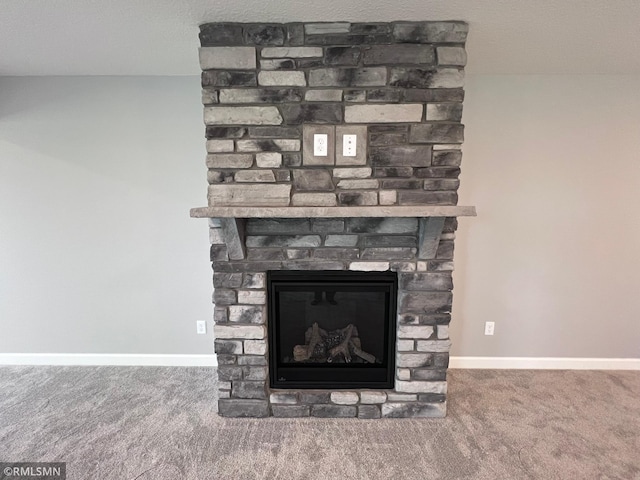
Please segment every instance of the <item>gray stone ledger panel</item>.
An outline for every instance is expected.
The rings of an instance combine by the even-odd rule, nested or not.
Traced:
[[[425,22],[360,23],[338,22],[331,23],[251,24],[211,23],[200,26],[203,102],[209,155],[229,155],[208,161],[209,206],[250,206],[267,204],[289,206],[456,205],[459,170],[442,168],[454,162],[459,166],[461,153],[456,147],[463,140],[462,109],[467,24],[460,22]],[[340,183],[337,177],[331,177],[332,188],[322,188],[323,195],[309,194],[308,185],[301,191],[295,181],[297,168],[325,166],[330,174],[335,165],[369,167],[373,169],[370,181]],[[308,127],[321,131],[323,126],[330,135],[328,156],[313,156],[313,137]],[[356,157],[342,156],[342,136],[352,124],[358,131]],[[277,201],[260,199],[262,189],[254,189],[255,184],[276,183],[269,191],[278,192]],[[297,140],[299,148],[293,149],[273,139]],[[282,185],[290,186],[287,197],[280,196]],[[248,157],[234,158],[231,154],[250,153]],[[266,167],[274,172],[252,173]],[[406,167],[398,170],[375,167]],[[383,175],[386,181],[372,181]]]

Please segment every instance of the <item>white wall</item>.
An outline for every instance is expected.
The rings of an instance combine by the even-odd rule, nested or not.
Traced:
[[[461,219],[457,238],[453,320],[451,325],[454,355],[640,358],[640,76],[469,76],[467,83],[463,122],[466,126],[460,204],[477,204],[478,218]],[[483,336],[484,321],[496,321],[495,337]]]
[[[199,81],[198,77],[57,77],[23,78],[0,77],[0,353],[22,352],[211,354],[212,335],[196,336],[196,319],[207,320],[211,328],[211,272],[208,260],[208,236],[206,220],[189,219],[189,208],[206,204],[206,171]]]
[[[200,354],[212,352],[211,337],[195,335],[195,319],[211,319],[211,284],[206,221],[188,218],[188,208],[206,204],[206,175],[198,77],[66,77],[0,78],[0,352],[59,352]],[[461,219],[457,243],[452,339],[454,356],[525,356],[640,357],[640,138],[640,78],[619,76],[469,76],[464,115],[466,130],[460,203],[478,206],[478,217]],[[484,321],[496,321],[495,337],[482,336]]]

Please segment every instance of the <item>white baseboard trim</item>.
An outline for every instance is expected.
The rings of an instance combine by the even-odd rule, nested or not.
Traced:
[[[174,355],[152,354],[36,354],[0,353],[0,365],[100,366],[213,366],[217,364],[215,355]],[[450,368],[469,369],[556,369],[579,370],[640,370],[640,359],[610,358],[532,357],[481,357],[455,356],[450,358]]]
[[[75,366],[213,366],[217,364],[215,355],[175,355],[153,354],[34,354],[0,353],[0,365],[47,365],[56,366],[60,365]]]
[[[454,356],[450,358],[449,367],[463,369],[550,369],[583,370],[640,370],[640,358],[591,358],[551,357],[476,357],[464,356],[456,357]]]

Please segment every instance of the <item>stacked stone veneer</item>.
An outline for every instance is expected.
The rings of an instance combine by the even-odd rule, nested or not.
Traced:
[[[467,24],[460,22],[398,22],[386,23],[205,24],[201,26],[200,57],[208,156],[209,204],[213,206],[230,205],[273,206],[456,205],[463,128],[461,122]],[[305,126],[330,125],[330,137],[338,143],[338,155],[331,146],[330,153],[321,163],[303,154]],[[353,128],[361,135],[357,157],[342,157],[340,145],[344,125]]]
[[[456,205],[463,134],[461,122],[467,24],[460,22],[404,22],[368,24],[340,23],[251,24],[208,24],[201,26],[200,57],[207,144],[208,196],[210,207],[306,207],[309,217],[332,206]],[[210,219],[211,255],[214,270],[215,350],[218,356],[220,388],[219,411],[223,416],[336,417],[440,417],[446,414],[446,372],[448,360],[455,218],[438,218],[330,218]],[[397,271],[399,277],[395,385],[393,390],[271,390],[268,383],[266,272],[270,270],[324,270]],[[312,132],[329,134],[330,152],[324,159],[310,155]],[[343,157],[340,143],[343,133],[358,133],[357,156]]]
[[[446,414],[446,371],[449,355],[448,328],[452,298],[453,244],[456,218],[446,218],[436,251],[431,260],[418,260],[417,255],[419,221],[415,218],[318,218],[314,219],[248,219],[246,225],[246,259],[230,260],[219,220],[211,219],[211,256],[214,272],[215,331],[220,385],[219,413],[225,416],[266,416],[293,417],[302,416],[374,418],[385,417],[440,417]],[[320,391],[316,390],[270,390],[268,384],[266,274],[267,270],[324,270],[397,271],[399,278],[397,344],[395,388],[391,390]]]

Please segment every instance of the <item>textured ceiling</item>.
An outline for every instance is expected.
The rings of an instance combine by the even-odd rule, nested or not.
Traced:
[[[182,75],[197,74],[198,25],[207,22],[233,21],[240,22],[440,20],[464,20],[470,23],[468,72],[488,74],[640,74],[640,0],[259,0],[0,0],[0,75]]]

